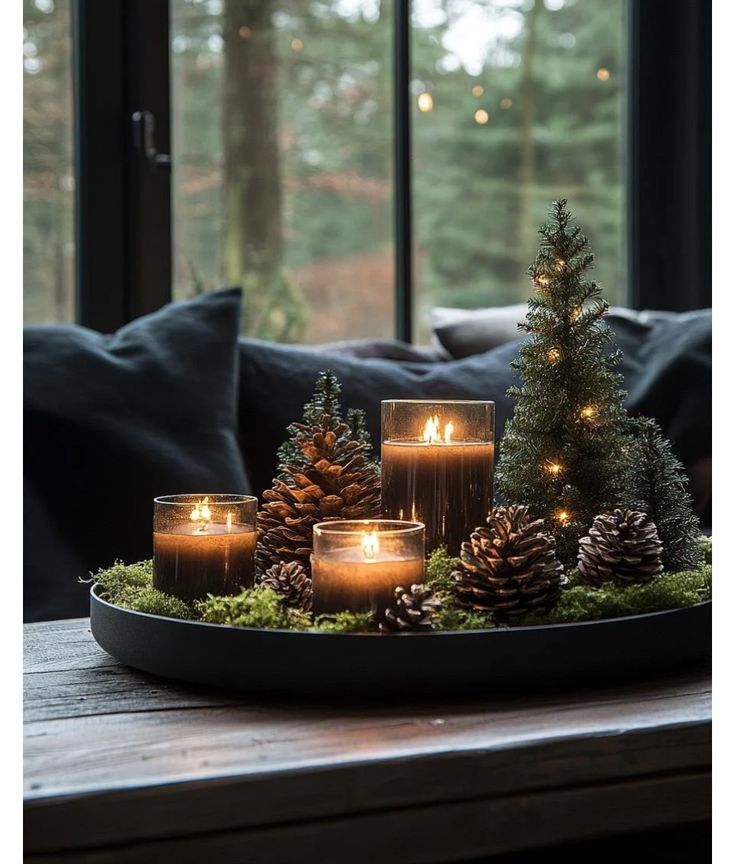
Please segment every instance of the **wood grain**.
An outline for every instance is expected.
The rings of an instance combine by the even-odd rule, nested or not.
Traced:
[[[266,701],[238,693],[177,685],[123,668],[97,647],[84,620],[26,626],[25,725],[26,852],[33,860],[106,861],[189,860],[213,853],[217,861],[237,861],[247,838],[248,861],[289,861],[289,842],[306,843],[324,861],[336,860],[333,844],[360,837],[361,860],[453,860],[453,854],[469,857],[607,831],[628,830],[708,817],[712,688],[707,670],[690,671],[664,679],[584,692],[423,705],[330,705]],[[411,854],[395,838],[425,832],[439,819],[468,825]],[[376,832],[394,837],[393,852],[383,848]]]

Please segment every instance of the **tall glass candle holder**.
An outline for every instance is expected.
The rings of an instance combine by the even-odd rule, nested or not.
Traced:
[[[155,588],[188,601],[203,598],[209,593],[216,595],[230,595],[254,584],[254,563],[257,535],[256,527],[257,497],[242,495],[210,494],[183,494],[154,498],[154,533],[153,584]]]
[[[394,589],[399,586],[409,589],[412,584],[422,583],[424,576],[424,526],[420,523],[391,520],[345,520],[319,523],[313,529],[312,577],[313,581],[313,611],[317,614],[345,611],[373,611],[381,615],[392,602]]]
[[[382,404],[382,498],[384,515],[391,518],[422,521],[426,526],[426,543],[429,552],[444,544],[452,555],[458,554],[461,544],[475,527],[484,523],[493,500],[494,440],[495,404],[489,401],[384,400]]]

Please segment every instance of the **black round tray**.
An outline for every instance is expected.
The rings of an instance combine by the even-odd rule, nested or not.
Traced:
[[[535,689],[593,681],[599,683],[674,668],[706,658],[711,651],[711,601],[676,610],[575,624],[405,635],[350,634],[251,629],[178,620],[122,609],[101,599],[91,590],[91,631],[101,647],[121,662],[149,673],[183,681],[262,692],[364,697],[397,693],[409,696],[440,694],[478,695],[504,689]]]

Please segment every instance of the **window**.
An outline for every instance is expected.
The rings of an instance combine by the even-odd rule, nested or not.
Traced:
[[[392,159],[391,142],[391,7],[387,2],[277,3],[272,0],[212,2],[174,0],[171,4],[171,34],[174,233],[174,296],[182,297],[228,284],[241,284],[245,291],[242,333],[273,340],[318,342],[352,337],[393,335]]]
[[[567,197],[589,236],[596,254],[596,274],[611,302],[625,303],[624,175],[623,171],[626,13],[625,0],[586,0],[574,3],[561,0],[463,0],[451,3],[417,0],[413,5],[411,92],[413,103],[416,322],[420,338],[427,338],[431,306],[481,307],[526,302],[529,292],[526,271],[538,248],[537,230],[554,198]]]
[[[75,320],[74,259],[74,179],[73,168],[70,0],[25,0],[23,43],[24,87],[24,319],[26,323],[69,322]]]
[[[611,301],[647,308],[684,309],[709,305],[710,3],[676,0],[185,0],[25,0],[26,321],[74,319],[106,332],[169,301],[236,283],[245,289],[242,334],[283,341],[315,343],[357,337],[429,338],[431,309],[437,306],[479,307],[523,302],[529,294],[525,271],[536,249],[536,230],[553,198],[567,196],[596,250],[597,276]]]

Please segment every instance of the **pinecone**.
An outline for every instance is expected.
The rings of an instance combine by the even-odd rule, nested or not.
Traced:
[[[309,573],[313,526],[319,522],[337,519],[367,519],[380,516],[380,473],[366,454],[369,444],[353,438],[348,424],[341,422],[331,428],[326,414],[320,426],[307,435],[305,426],[299,424],[298,448],[308,461],[300,465],[281,465],[282,474],[263,495],[265,503],[258,515],[258,531],[259,539],[257,555],[259,569],[264,572],[270,565],[282,562],[300,561]]]
[[[394,600],[393,605],[385,610],[384,620],[380,622],[380,630],[385,633],[413,631],[417,632],[433,630],[433,616],[441,607],[441,602],[433,596],[433,592],[425,585],[412,584],[410,593],[406,593],[404,587],[397,587],[394,592]]]
[[[588,535],[579,541],[578,567],[583,581],[595,587],[609,581],[621,586],[650,581],[662,572],[663,567],[661,557],[663,546],[658,536],[656,525],[644,512],[616,509],[613,514],[603,514],[596,517]]]
[[[459,605],[483,611],[491,611],[501,619],[519,616],[529,612],[548,609],[556,602],[566,581],[562,566],[557,557],[554,537],[543,530],[543,519],[531,520],[526,505],[515,505],[508,508],[495,507],[487,518],[487,526],[478,527],[461,547],[462,570],[453,572]]]
[[[301,609],[310,612],[312,604],[312,580],[303,565],[297,561],[290,562],[279,562],[266,570],[260,582],[261,586],[270,588],[282,597],[284,602],[289,606]]]

